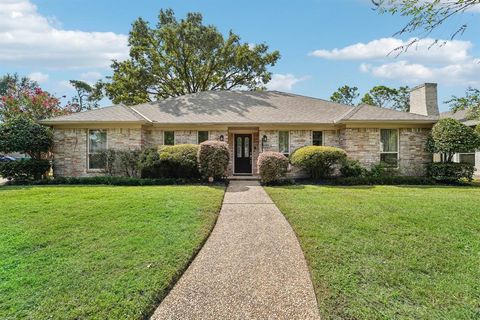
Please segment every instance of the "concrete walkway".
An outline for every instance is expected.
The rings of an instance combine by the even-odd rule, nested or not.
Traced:
[[[291,227],[260,185],[254,181],[232,181],[227,190],[217,224],[206,243],[180,280],[154,313],[151,319],[320,319],[314,292],[304,256]]]

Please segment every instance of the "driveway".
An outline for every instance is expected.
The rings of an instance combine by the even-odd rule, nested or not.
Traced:
[[[151,319],[320,319],[314,292],[306,262],[301,249],[294,233],[287,221],[260,185],[254,181],[232,181],[228,187],[218,221],[210,237],[190,266],[170,293],[162,302]]]

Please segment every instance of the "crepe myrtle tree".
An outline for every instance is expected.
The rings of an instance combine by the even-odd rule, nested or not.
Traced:
[[[433,153],[439,153],[440,155],[441,162],[445,163],[449,163],[453,162],[454,153],[465,153],[472,152],[479,148],[480,148],[480,139],[479,128],[476,130],[463,124],[457,120],[449,118],[441,119],[441,120],[435,124],[429,137],[427,143],[427,151]]]
[[[21,78],[17,74],[11,75],[8,74],[0,78],[0,122],[6,122],[20,115],[29,119],[36,121],[53,117],[72,113],[74,110],[68,105],[63,107],[59,98],[44,90],[35,82],[25,77]]]
[[[115,103],[123,103],[127,105],[149,102],[196,92],[214,90],[231,90],[241,88],[252,90],[262,90],[271,79],[271,73],[267,68],[274,65],[280,57],[279,51],[269,52],[266,44],[253,45],[249,43],[242,43],[240,37],[231,31],[225,36],[214,26],[204,24],[201,13],[188,13],[184,19],[177,19],[172,10],[160,10],[157,26],[153,27],[146,21],[140,18],[133,23],[129,36],[130,58],[124,61],[112,61],[113,75],[97,83],[97,87],[102,87],[109,98]]]

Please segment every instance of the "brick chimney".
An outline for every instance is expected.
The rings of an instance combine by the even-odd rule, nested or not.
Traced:
[[[438,102],[437,97],[437,83],[424,83],[413,88],[410,92],[410,113],[418,114],[428,116],[439,116]]]

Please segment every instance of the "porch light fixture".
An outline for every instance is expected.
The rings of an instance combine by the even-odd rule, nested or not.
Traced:
[[[224,136],[222,135],[220,135],[219,140],[223,142],[224,140]]]
[[[265,134],[262,138],[262,153],[264,150],[264,146],[267,141],[267,137]]]

